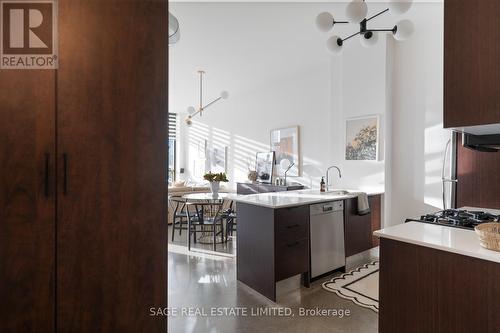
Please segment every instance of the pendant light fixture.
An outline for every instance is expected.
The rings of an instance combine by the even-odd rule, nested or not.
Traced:
[[[363,20],[367,15],[368,11],[368,7],[365,1],[363,0],[353,0],[347,5],[346,10],[346,15],[349,21],[354,22],[359,22]]]
[[[396,14],[400,15],[405,13],[411,8],[413,0],[389,0],[389,4],[388,5],[391,11],[392,11]]]
[[[222,99],[226,99],[229,97],[229,93],[227,91],[223,91],[221,92],[219,97],[213,100],[205,105],[203,105],[203,76],[205,73],[205,71],[201,70],[198,71],[199,77],[200,95],[199,106],[197,110],[192,106],[188,106],[187,110],[189,114],[187,118],[186,119],[186,123],[188,126],[192,125],[192,118],[197,115],[202,116],[202,114],[205,110],[205,109]]]
[[[394,27],[382,29],[373,29],[368,27],[368,22],[385,13],[392,11],[397,14],[402,14],[407,12],[412,6],[412,0],[389,0],[388,8],[367,18],[368,10],[368,6],[364,0],[353,0],[346,6],[346,15],[349,21],[336,21],[331,13],[325,12],[319,14],[316,19],[316,27],[322,32],[330,32],[336,24],[346,24],[351,22],[358,23],[360,27],[358,32],[343,38],[336,35],[329,38],[326,43],[327,50],[331,53],[336,55],[341,53],[343,48],[344,42],[356,36],[360,35],[360,41],[363,46],[368,47],[375,45],[378,39],[378,34],[384,32],[390,32],[397,41],[404,41],[410,37],[414,30],[414,26],[412,22],[408,20],[399,21]]]
[[[180,38],[180,30],[179,23],[176,17],[169,12],[168,24],[169,32],[169,40],[168,45],[172,45],[178,42]]]

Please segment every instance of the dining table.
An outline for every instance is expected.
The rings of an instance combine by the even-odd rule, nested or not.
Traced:
[[[182,196],[182,198],[186,200],[187,203],[197,203],[201,202],[208,203],[220,203],[224,201],[225,199],[229,199],[233,195],[229,193],[219,193],[216,195],[210,192],[202,192],[200,193],[193,193],[187,194]]]

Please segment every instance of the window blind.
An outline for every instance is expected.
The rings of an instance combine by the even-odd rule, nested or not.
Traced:
[[[175,139],[176,137],[176,130],[177,114],[171,113],[169,113],[168,116],[168,133],[169,139]]]

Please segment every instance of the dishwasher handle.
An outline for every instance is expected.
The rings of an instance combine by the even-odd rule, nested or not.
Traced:
[[[322,211],[326,213],[326,212],[330,212],[334,211],[334,206],[332,205],[325,205],[322,207]]]
[[[310,215],[316,215],[327,214],[339,211],[343,211],[344,205],[343,206],[343,201],[333,201],[335,202],[330,202],[317,204],[313,205],[310,206]]]

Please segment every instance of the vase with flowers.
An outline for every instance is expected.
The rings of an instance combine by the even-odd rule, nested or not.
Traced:
[[[217,196],[219,192],[220,186],[220,182],[228,182],[227,176],[226,173],[220,172],[222,173],[215,173],[209,172],[205,174],[203,178],[208,181],[209,181],[211,190],[213,196]]]

